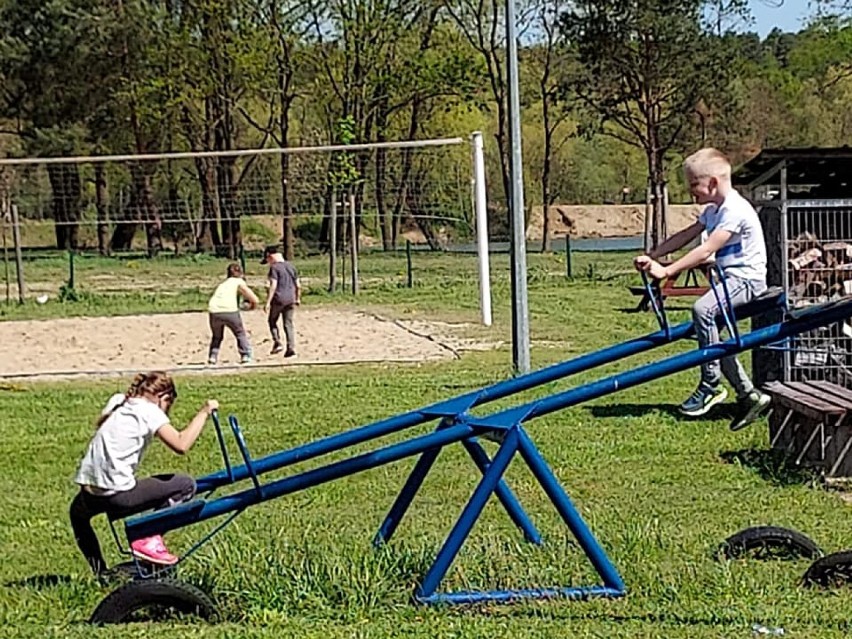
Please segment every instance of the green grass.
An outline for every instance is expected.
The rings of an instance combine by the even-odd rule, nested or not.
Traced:
[[[376,553],[369,542],[410,469],[411,462],[401,462],[250,508],[183,567],[181,577],[211,591],[225,620],[217,625],[171,622],[93,630],[84,623],[106,591],[89,576],[71,537],[66,511],[74,492],[73,473],[90,435],[99,405],[126,380],[9,384],[0,387],[0,495],[0,553],[0,635],[14,637],[165,636],[232,637],[631,637],[686,638],[751,637],[753,623],[784,627],[789,637],[848,637],[850,592],[822,592],[797,587],[808,562],[717,562],[712,553],[725,537],[746,526],[767,523],[798,528],[831,552],[849,547],[848,514],[841,499],[768,458],[765,425],[730,434],[725,419],[682,420],[674,406],[695,386],[692,371],[558,413],[529,424],[530,433],[624,577],[630,594],[620,601],[525,603],[453,609],[413,607],[408,599],[476,484],[477,473],[461,449],[445,449],[390,546]],[[260,456],[490,383],[508,375],[507,349],[440,364],[288,369],[280,373],[179,378],[181,396],[172,417],[181,426],[206,397],[216,397],[242,420],[253,455]],[[595,583],[594,572],[522,464],[515,460],[507,479],[547,541],[543,547],[526,546],[498,504],[490,502],[447,577],[444,589],[521,587]],[[568,283],[559,274],[557,256],[531,260],[530,299],[536,367],[652,330],[653,317],[618,312],[633,303],[620,279],[583,278]],[[413,289],[389,285],[393,274],[385,267],[385,280],[365,289],[361,303],[384,306],[400,315],[476,320],[475,280],[466,262],[443,257],[429,267],[434,279]],[[222,467],[214,434],[207,430],[189,455],[179,459],[154,442],[142,466],[144,474],[173,469],[198,476]],[[495,272],[495,328],[482,334],[505,338],[508,332],[508,277]],[[167,535],[174,549],[185,549],[209,528],[205,523]],[[96,523],[110,560],[118,560],[103,520]],[[313,292],[309,303],[349,303],[349,298]],[[523,395],[524,400],[567,385],[563,383]],[[597,378],[598,371],[577,376],[570,384]],[[106,312],[132,311],[117,303]],[[605,266],[615,273],[620,263],[614,259]],[[655,360],[659,352],[628,363]],[[107,295],[91,304],[97,312]],[[29,311],[48,313],[50,304]],[[311,461],[293,470],[317,466]]]

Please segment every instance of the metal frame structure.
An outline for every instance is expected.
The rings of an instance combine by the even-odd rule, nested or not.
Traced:
[[[567,597],[573,599],[623,596],[627,591],[621,576],[572,503],[525,429],[525,424],[535,418],[733,354],[782,341],[800,333],[852,316],[852,299],[808,308],[776,324],[741,335],[736,329],[737,318],[730,307],[718,320],[733,333],[727,341],[673,356],[485,416],[474,416],[469,412],[473,407],[694,335],[692,322],[669,326],[660,301],[653,302],[661,327],[659,331],[515,378],[415,410],[258,459],[252,460],[235,416],[228,419],[245,463],[232,467],[217,420],[217,434],[225,459],[225,469],[197,479],[199,493],[208,493],[204,498],[125,520],[125,533],[129,541],[225,515],[226,519],[184,555],[183,560],[249,506],[408,457],[420,456],[373,540],[377,546],[390,540],[443,447],[460,442],[483,475],[413,596],[420,603],[465,603],[505,601],[523,598]],[[503,478],[511,461],[520,455],[576,539],[602,580],[601,584],[509,590],[439,592],[438,587],[492,494],[496,495],[527,541],[541,545],[541,536]],[[262,484],[260,475],[436,420],[435,431]],[[784,306],[784,296],[777,290],[737,309],[739,319]],[[215,490],[249,478],[252,487],[214,499],[210,497]],[[477,439],[486,438],[500,443],[494,458],[490,458]]]

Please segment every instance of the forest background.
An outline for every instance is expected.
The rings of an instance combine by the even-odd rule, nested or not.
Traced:
[[[233,150],[264,147],[298,147],[466,136],[477,129],[485,132],[487,179],[493,237],[505,237],[509,179],[503,3],[481,0],[0,0],[0,155],[20,157]],[[688,200],[679,169],[684,154],[709,143],[727,151],[738,165],[768,147],[842,146],[852,138],[852,24],[849,4],[817,4],[812,18],[795,34],[772,29],[764,38],[748,30],[750,11],[744,0],[518,0],[522,135],[527,212],[540,205],[650,202],[650,243],[665,236],[665,204]],[[311,176],[323,190],[323,205],[309,211],[294,201],[293,184],[305,176],[292,174],[291,155],[280,154],[276,188],[285,253],[292,257],[301,233],[313,233],[320,246],[329,245],[328,211],[341,194],[376,190],[369,229],[364,210],[357,211],[362,232],[374,232],[384,250],[396,249],[404,227],[415,224],[430,238],[454,223],[421,214],[400,195],[416,171],[419,189],[441,181],[441,164],[417,167],[413,152],[394,156],[393,170],[383,168],[388,160],[379,152],[327,154]],[[142,229],[150,253],[157,253],[166,237],[187,232],[196,251],[241,246],[241,217],[260,211],[239,210],[239,191],[259,164],[227,155],[195,158],[190,171],[202,194],[198,224],[184,228],[164,212],[164,202],[180,197],[166,163],[130,163],[126,187],[131,193],[97,238],[101,253],[127,249]],[[57,248],[74,249],[81,245],[78,225],[115,186],[99,165],[56,164],[45,167]],[[0,171],[0,195],[11,192],[19,175],[8,167]],[[543,249],[548,247],[551,233],[544,227]],[[399,206],[383,204],[393,193]],[[471,228],[455,229],[462,238]]]

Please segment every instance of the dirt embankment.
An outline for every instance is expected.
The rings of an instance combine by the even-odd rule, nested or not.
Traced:
[[[568,234],[578,238],[614,237],[632,237],[642,235],[644,231],[645,209],[644,205],[554,205],[549,208],[550,230],[552,236],[556,237]],[[700,205],[669,205],[667,220],[668,235],[674,233],[688,226],[694,222],[701,210]],[[542,236],[543,223],[542,206],[535,206],[532,210],[527,230],[527,240],[539,240]]]

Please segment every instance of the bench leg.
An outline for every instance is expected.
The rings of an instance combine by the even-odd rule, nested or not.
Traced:
[[[811,446],[814,440],[818,434],[824,434],[824,422],[820,422],[817,426],[813,428],[812,432],[806,441],[806,442],[795,461],[798,466]]]
[[[828,471],[827,476],[831,477],[835,476],[844,460],[852,447],[852,437],[848,437],[845,444],[837,456],[831,469]],[[841,416],[836,425],[836,431],[839,435],[841,425],[845,418]]]
[[[793,411],[788,409],[778,429],[775,433],[769,445],[774,448],[778,443],[785,429],[789,423],[793,415]]]

